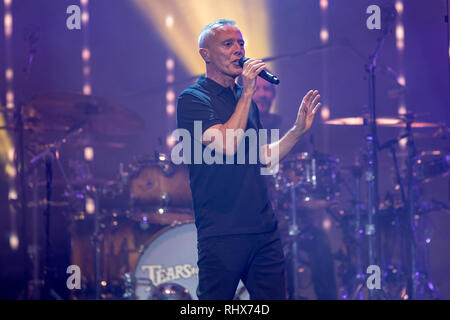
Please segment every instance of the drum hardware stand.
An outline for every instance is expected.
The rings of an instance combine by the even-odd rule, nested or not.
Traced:
[[[125,291],[122,297],[123,299],[128,300],[135,300],[136,298],[135,291],[136,283],[136,279],[133,273],[128,272],[124,274],[122,278],[124,283],[125,289]]]
[[[44,213],[45,221],[45,247],[44,270],[44,282],[43,280],[44,298],[46,299],[50,298],[51,299],[62,300],[58,293],[53,289],[52,284],[52,272],[54,272],[53,265],[51,264],[53,257],[51,244],[50,237],[50,224],[51,204],[52,190],[53,174],[52,163],[54,158],[53,150],[47,149],[42,153],[37,156],[30,161],[31,166],[41,159],[45,159],[46,190],[46,208]],[[37,184],[34,185],[35,193],[35,198],[36,200]],[[35,205],[36,209],[38,204],[36,201]]]
[[[425,251],[421,255],[423,260],[421,261],[423,270],[418,270],[417,259],[417,255],[418,241],[422,242],[424,239],[419,239],[419,234],[416,228],[416,210],[414,193],[415,183],[414,166],[417,152],[411,129],[411,125],[414,120],[412,114],[407,114],[406,119],[406,135],[408,138],[407,146],[408,150],[407,169],[407,179],[408,183],[407,188],[407,197],[405,217],[405,229],[406,252],[408,261],[407,266],[407,289],[408,299],[414,300],[418,298],[425,298],[417,295],[417,285],[425,282],[428,289],[439,297],[439,290],[428,278],[428,244],[427,239],[425,239],[426,245]]]
[[[291,239],[290,244],[291,250],[290,268],[291,266],[292,277],[291,281],[292,283],[292,287],[288,287],[288,300],[296,300],[298,291],[298,263],[297,259],[298,243],[298,239],[299,231],[297,223],[296,194],[296,186],[294,182],[290,183],[291,210],[291,219],[292,223],[289,227],[289,235]]]
[[[407,147],[408,149],[407,172],[407,182],[408,180],[407,191],[408,198],[407,205],[407,209],[405,217],[406,235],[405,239],[407,246],[407,260],[408,258],[407,269],[408,278],[407,285],[407,289],[408,299],[414,300],[417,298],[416,293],[417,272],[416,271],[416,246],[415,213],[414,188],[414,177],[413,172],[414,162],[416,155],[416,149],[411,128],[412,121],[411,117],[407,117],[407,122],[406,131],[408,135]]]
[[[379,147],[379,151],[389,148],[392,158],[393,161],[397,184],[399,187],[400,194],[402,202],[402,206],[405,210],[407,204],[407,200],[405,195],[404,186],[400,172],[400,169],[398,163],[396,146],[400,141],[400,140],[405,138],[409,136],[409,134],[407,133],[390,140],[389,140]],[[402,225],[400,222],[400,226]],[[403,229],[405,228],[400,228]]]
[[[373,221],[375,215],[377,211],[377,207],[376,180],[375,176],[376,168],[376,157],[373,151],[374,137],[369,135],[366,138],[368,145],[368,155],[369,155],[367,171],[366,171],[364,176],[367,184],[367,223],[365,226],[364,233],[368,240],[368,247],[369,265],[375,265],[374,238],[376,231],[376,227]],[[369,300],[374,298],[373,290],[369,290]]]
[[[433,204],[430,210],[431,211],[435,211],[444,210],[448,212],[446,213],[450,213],[450,207],[446,204],[445,203],[440,201],[433,198],[432,197],[431,201]]]
[[[407,202],[404,190],[404,185],[400,174],[400,170],[398,164],[398,160],[397,158],[395,145],[399,143],[400,140],[409,136],[409,134],[407,133],[395,138],[388,141],[379,147],[379,151],[382,151],[384,149],[389,148],[390,151],[392,156],[396,177],[397,183],[400,189],[400,193],[402,201],[403,206],[405,206]]]
[[[149,288],[149,292],[148,299],[152,299],[154,295],[155,289],[157,289],[152,280],[147,278],[136,278],[134,274],[130,272],[128,272],[124,274],[122,278],[124,282],[125,291],[122,297],[123,299],[128,300],[135,300],[137,299],[136,294],[136,283],[139,282],[144,282],[148,284]]]
[[[420,239],[421,242],[426,241],[426,246],[425,251],[422,255],[423,261],[421,261],[423,270],[420,273],[417,269],[417,238],[419,234],[416,229],[415,224],[416,208],[414,198],[414,188],[415,184],[414,171],[414,165],[417,153],[411,130],[411,125],[413,121],[412,115],[407,115],[406,120],[406,133],[394,139],[388,141],[378,148],[380,151],[389,147],[393,159],[397,183],[399,187],[404,210],[403,213],[403,238],[406,245],[407,267],[407,283],[406,292],[409,299],[413,300],[419,298],[425,298],[417,296],[417,284],[424,281],[428,289],[439,297],[439,290],[428,278],[428,242],[424,239]],[[406,162],[407,166],[407,197],[405,193],[404,184],[401,177],[397,159],[395,146],[402,138],[408,138],[407,146],[408,148],[408,157]]]
[[[30,265],[29,249],[32,254],[35,249],[33,246],[29,247],[27,226],[28,212],[28,204],[26,190],[27,192],[26,185],[25,159],[23,110],[24,102],[26,99],[23,100],[16,104],[16,109],[14,113],[14,121],[16,153],[15,165],[17,169],[17,175],[19,182],[21,213],[22,214],[21,239],[23,251],[24,280],[23,283],[23,298],[28,299],[30,295],[29,288],[30,284],[33,286],[35,285],[34,281],[30,282],[30,273],[29,269]],[[37,30],[28,30],[26,34],[26,40],[29,46],[28,59],[24,69],[25,79],[25,89],[29,82],[31,72],[31,68],[37,51],[36,47],[39,40],[39,28],[34,28]],[[33,273],[38,272],[38,267],[35,260],[33,263]]]
[[[421,282],[425,282],[429,290],[439,296],[438,288],[428,279],[428,259],[427,255],[428,249],[428,243],[426,243],[425,251],[421,256],[425,260],[421,261],[423,270],[417,270],[417,247],[419,234],[416,228],[416,209],[414,193],[415,183],[414,170],[414,166],[417,153],[411,129],[411,125],[414,120],[412,114],[406,115],[406,133],[395,139],[384,144],[390,144],[397,176],[398,183],[400,187],[404,210],[403,219],[404,225],[403,230],[404,236],[403,236],[406,246],[407,268],[407,291],[408,299],[412,300],[425,297],[418,297],[417,292],[417,285]],[[394,144],[401,139],[408,137],[407,147],[408,149],[408,157],[406,162],[407,168],[407,191],[405,195],[403,183],[402,184],[395,153],[395,149]],[[426,241],[426,239],[420,239],[419,241]]]
[[[34,226],[33,235],[33,240],[34,244],[30,249],[30,254],[34,257],[33,261],[34,265],[33,280],[33,285],[43,285],[45,298],[53,298],[58,300],[62,299],[52,287],[52,279],[51,272],[54,271],[51,264],[53,256],[50,238],[51,202],[52,190],[53,172],[52,163],[55,159],[61,173],[68,189],[71,191],[72,188],[67,179],[65,172],[57,154],[62,144],[66,142],[69,138],[80,133],[80,129],[66,135],[66,137],[54,144],[49,145],[45,150],[30,160],[30,166],[24,174],[28,175],[28,171],[34,167],[34,182],[33,191],[34,203],[33,222]],[[45,247],[44,270],[44,280],[40,281],[38,278],[39,271],[38,258],[38,254],[39,248],[37,242],[37,227],[38,193],[37,168],[36,164],[41,160],[44,160],[45,164],[46,184],[46,208],[44,213],[45,219]],[[33,292],[34,298],[39,298],[38,289]]]
[[[102,234],[100,233],[99,216],[99,200],[98,193],[94,191],[95,202],[94,221],[94,232],[92,237],[92,241],[94,246],[94,279],[95,287],[94,292],[95,300],[99,300],[100,298],[100,252],[101,248],[100,247],[100,243],[102,240]]]
[[[352,300],[356,300],[357,295],[359,300],[363,299],[361,288],[364,286],[364,275],[362,263],[362,235],[363,231],[361,227],[361,217],[360,213],[361,205],[361,185],[362,169],[358,162],[352,166],[351,170],[355,183],[355,200],[354,204],[355,218],[355,230],[354,228],[356,243],[356,274],[355,278],[356,288],[352,296]]]
[[[396,146],[402,138],[406,138],[409,134],[404,134],[400,136],[390,140],[380,146],[378,150],[381,151],[388,148],[391,154],[394,166],[396,183],[398,185],[402,202],[402,208],[406,208],[407,201],[404,190],[404,184],[400,173],[400,169],[398,163]],[[380,260],[383,259],[382,264],[384,266],[388,266],[389,264],[386,260],[386,258],[384,251],[380,256]],[[401,222],[399,225],[401,226]]]
[[[85,186],[85,191],[88,190],[93,196],[94,204],[94,231],[91,237],[91,241],[93,245],[94,253],[94,299],[98,301],[101,297],[101,276],[100,272],[101,262],[101,253],[102,249],[100,245],[103,241],[103,233],[100,229],[100,197],[101,189],[97,189],[97,187],[92,187],[87,189],[87,183]],[[89,178],[91,174],[88,166],[86,172],[83,172],[82,176],[85,178]],[[83,130],[81,124],[79,131],[81,133]]]
[[[383,29],[382,34],[378,39],[377,46],[374,53],[370,58],[369,63],[366,67],[366,71],[368,74],[369,110],[369,116],[368,120],[365,124],[369,132],[366,137],[368,157],[368,167],[365,173],[365,179],[368,185],[367,204],[367,212],[368,220],[365,229],[365,234],[368,238],[369,253],[369,265],[377,264],[376,254],[378,251],[374,242],[374,237],[379,237],[379,233],[377,233],[376,223],[374,223],[374,216],[377,216],[379,203],[378,182],[378,157],[377,153],[378,145],[377,127],[376,102],[376,82],[375,71],[378,57],[384,45],[385,39],[390,30],[395,17],[395,9],[383,18],[383,25],[388,24]],[[374,299],[374,290],[369,290],[369,299]]]
[[[32,215],[32,245],[29,246],[29,255],[33,264],[33,279],[31,283],[29,296],[31,299],[38,300],[40,299],[40,292],[39,288],[43,286],[44,282],[40,278],[40,247],[38,244],[38,233],[39,235],[38,227],[39,223],[38,219],[39,215],[39,209],[38,205],[39,201],[38,187],[38,172],[37,168],[34,168],[33,173],[33,201],[34,203]]]

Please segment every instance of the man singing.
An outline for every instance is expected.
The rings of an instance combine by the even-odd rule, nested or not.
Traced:
[[[230,141],[226,141],[227,131],[242,132],[250,129],[258,131],[262,129],[257,105],[252,99],[256,86],[256,78],[266,65],[260,60],[248,59],[241,68],[239,61],[245,54],[243,37],[235,22],[230,20],[219,20],[207,25],[201,32],[199,38],[199,52],[206,64],[206,74],[198,79],[197,83],[184,90],[178,98],[177,109],[177,123],[179,128],[187,129],[194,138],[194,121],[200,121],[202,125],[202,141],[191,141],[192,145],[200,142],[203,149],[213,146],[215,151],[219,150],[224,159],[223,163],[208,164],[203,161],[199,164],[189,164],[190,184],[192,192],[198,240],[198,254],[199,282],[197,293],[199,299],[233,299],[239,280],[243,281],[252,299],[285,299],[285,272],[283,252],[275,219],[260,168],[265,165],[271,167],[275,166],[272,155],[277,152],[279,161],[284,158],[293,147],[310,128],[320,104],[318,91],[309,91],[302,100],[297,117],[292,128],[278,141],[263,144],[258,137],[256,148],[259,152],[261,161],[255,164],[249,163],[250,154],[255,148],[246,143],[245,135],[237,133]],[[241,143],[245,144],[245,164],[238,163],[237,156]],[[234,157],[234,161],[231,165],[225,161],[226,157]],[[242,76],[242,87],[235,82],[238,76]]]

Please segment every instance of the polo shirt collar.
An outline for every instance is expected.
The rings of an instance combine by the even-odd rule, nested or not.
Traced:
[[[227,87],[224,87],[218,83],[202,74],[200,77],[199,75],[198,83],[212,93],[216,95],[217,95],[228,89]],[[238,96],[240,96],[241,86],[236,83],[235,84],[235,91]]]

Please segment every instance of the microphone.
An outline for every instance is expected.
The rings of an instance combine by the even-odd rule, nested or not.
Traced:
[[[281,82],[280,81],[276,76],[265,70],[263,70],[257,75],[259,76],[265,80],[273,84],[277,85]],[[249,60],[250,59],[246,57],[242,57],[239,61],[239,64],[242,68],[243,66],[245,61]]]

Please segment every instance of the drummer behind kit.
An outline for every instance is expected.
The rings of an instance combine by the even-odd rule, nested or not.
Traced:
[[[29,166],[38,169],[42,159],[46,159],[46,170],[52,170],[51,163],[55,162],[63,180],[52,185],[52,180],[32,182],[35,189],[43,185],[64,187],[66,198],[65,205],[70,213],[71,263],[80,266],[82,273],[82,290],[73,293],[73,299],[197,299],[196,292],[198,277],[196,238],[188,170],[187,166],[175,166],[166,155],[158,153],[153,157],[135,157],[128,165],[120,164],[117,177],[112,179],[97,179],[84,161],[75,161],[70,168],[72,175],[68,175],[58,155],[64,145],[77,149],[106,142],[99,137],[108,137],[107,148],[117,148],[122,146],[110,142],[112,138],[138,133],[144,126],[142,120],[133,113],[117,104],[99,98],[72,93],[51,93],[34,97],[25,108],[24,130],[32,143],[25,147],[34,154]],[[313,244],[319,240],[318,233],[307,233],[312,229],[310,212],[320,211],[327,216],[333,250],[328,252],[329,245],[324,241],[325,254],[330,255],[332,272],[337,276],[338,288],[332,286],[327,289],[338,291],[326,296],[347,299],[362,299],[361,270],[367,259],[362,233],[366,209],[360,193],[363,163],[353,165],[347,178],[336,156],[314,152],[295,154],[281,162],[279,173],[268,179],[268,189],[278,220],[288,268],[288,297],[292,299],[312,299],[324,297],[313,262],[314,254],[305,247],[305,243]],[[406,183],[417,185],[429,182],[435,177],[448,174],[450,161],[449,150],[444,149],[411,154],[413,179],[406,179]],[[431,210],[450,209],[443,202],[431,208],[422,206],[421,194],[415,193],[415,207],[419,218],[415,222],[417,258],[419,266],[417,284],[422,290],[423,297],[437,298],[439,294],[436,286],[427,277],[426,244],[420,226]],[[405,277],[405,266],[387,254],[379,258],[385,277],[379,298],[404,299]],[[389,118],[377,118],[377,127],[392,127],[405,129],[407,134],[389,141],[379,149],[390,148],[395,160],[395,146],[402,137],[408,137],[411,145],[417,133],[411,131],[423,128],[439,129],[440,135],[448,136],[448,129],[433,123],[417,121],[411,115]],[[378,228],[384,250],[395,245],[391,242],[405,241],[402,229],[394,230],[403,217],[406,206],[406,196],[403,192],[403,204],[394,208],[394,213],[385,215],[384,202],[381,206]],[[327,120],[324,125],[361,126],[367,122],[360,117]],[[341,193],[350,185],[353,189],[350,214]],[[249,299],[249,294],[240,282],[235,299]],[[45,205],[54,204],[49,193]],[[401,172],[396,169],[396,176],[402,182]],[[340,233],[338,242],[334,240],[336,233]],[[330,229],[330,222],[336,227]],[[339,249],[335,246],[340,240]],[[423,136],[433,138],[432,134]]]

